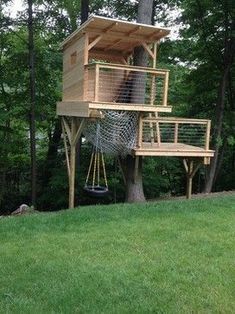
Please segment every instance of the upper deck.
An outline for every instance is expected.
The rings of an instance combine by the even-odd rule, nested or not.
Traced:
[[[157,49],[157,42],[169,34],[169,30],[159,27],[134,23],[95,16],[91,16],[80,28],[73,33],[63,42],[61,46],[63,50],[63,99],[57,106],[57,114],[81,117],[99,116],[99,110],[107,109],[148,112],[171,112],[171,107],[167,105],[167,99],[169,72],[166,70],[156,69]],[[130,64],[134,49],[139,46],[143,47],[150,58],[149,67],[137,67]]]

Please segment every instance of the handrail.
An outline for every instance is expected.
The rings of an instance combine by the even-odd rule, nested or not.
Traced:
[[[104,63],[100,62],[95,63],[85,65],[85,69],[87,70],[88,85],[89,83],[89,77],[90,69],[95,74],[91,80],[91,89],[93,92],[93,97],[91,97],[91,101],[99,102],[99,101],[103,102],[108,97],[104,94],[114,96],[113,94],[116,89],[120,88],[121,93],[125,87],[126,89],[125,85],[120,87],[118,79],[121,75],[119,72],[115,73],[115,71],[119,70],[133,73],[146,73],[146,79],[143,80],[143,89],[149,88],[148,92],[146,95],[145,102],[141,101],[141,95],[140,88],[136,90],[134,95],[140,98],[140,104],[145,105],[154,105],[157,99],[157,105],[167,106],[168,83],[169,79],[169,70],[161,70],[152,68],[117,64]],[[111,81],[109,81],[108,75],[104,76],[105,70],[103,69],[109,69],[114,71],[114,76],[113,76],[112,80],[114,80],[113,85]],[[158,85],[155,81],[159,79],[163,82]],[[129,103],[129,101],[120,101],[123,103]],[[108,86],[105,91],[104,86]],[[111,100],[111,102],[116,102],[116,100]],[[157,93],[155,90],[157,87]],[[90,100],[89,98],[85,100]]]
[[[143,117],[143,122],[158,122],[165,123],[180,123],[197,124],[206,124],[211,120],[203,119],[198,119],[188,118],[170,117],[145,117],[144,119]]]
[[[159,144],[159,146],[163,143],[173,143],[175,144],[180,143],[179,138],[182,139],[182,131],[181,136],[179,135],[180,129],[179,130],[180,125],[188,125],[187,128],[191,128],[191,132],[195,131],[191,137],[191,140],[195,139],[198,129],[197,125],[201,125],[205,128],[198,132],[202,139],[204,138],[203,142],[203,146],[205,150],[209,150],[211,120],[201,119],[193,119],[173,117],[143,117],[141,116],[139,120],[139,129],[137,142],[139,148],[141,148],[144,140],[143,138],[144,130],[144,124],[149,124],[149,132],[151,139],[151,143]],[[172,132],[171,134],[172,136],[170,140],[162,140],[162,132],[161,125],[163,128],[163,130],[168,130],[168,132]],[[155,135],[153,138],[153,129],[155,125]],[[167,124],[173,124],[174,127],[167,126]],[[184,133],[183,138],[187,135]],[[195,144],[190,144],[193,145]]]
[[[94,62],[85,65],[85,68],[95,67],[98,65],[101,67],[105,68],[118,69],[118,68],[128,70],[144,72],[152,73],[157,74],[164,74],[170,71],[167,69],[160,69],[148,67],[136,66],[120,64],[108,63],[98,62]]]

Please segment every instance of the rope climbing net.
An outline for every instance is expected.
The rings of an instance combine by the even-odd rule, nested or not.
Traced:
[[[130,153],[136,144],[136,139],[138,119],[138,113],[134,112],[124,111],[120,111],[108,110],[103,112],[104,118],[100,119],[98,122],[94,121],[88,121],[84,129],[84,135],[87,140],[88,141],[99,150],[106,154],[114,156],[120,155],[125,156]],[[99,137],[99,141],[97,141],[97,136]],[[97,129],[97,124],[99,126]]]

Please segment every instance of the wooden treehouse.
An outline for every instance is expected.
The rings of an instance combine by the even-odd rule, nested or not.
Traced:
[[[127,22],[95,16],[91,16],[82,26],[73,33],[62,43],[63,53],[63,100],[57,104],[57,114],[62,117],[62,126],[69,181],[69,206],[74,207],[75,162],[76,152],[76,145],[82,133],[87,121],[102,121],[108,111],[117,112],[130,112],[138,114],[138,122],[135,131],[135,143],[129,152],[135,157],[137,169],[139,156],[171,156],[182,157],[187,175],[187,198],[191,197],[192,179],[201,163],[208,165],[214,152],[209,149],[210,129],[210,120],[194,119],[188,119],[160,116],[161,113],[172,113],[172,107],[167,104],[169,70],[156,68],[157,56],[157,46],[160,40],[169,34],[169,30],[153,26]],[[132,66],[134,49],[140,46],[144,48],[149,58],[148,67]]]

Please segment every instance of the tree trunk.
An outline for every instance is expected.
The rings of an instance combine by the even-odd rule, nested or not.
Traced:
[[[88,19],[89,13],[89,0],[81,0],[81,25]],[[81,163],[81,154],[82,140],[82,136],[81,136],[78,141],[76,147],[76,163],[78,171],[79,171]]]
[[[143,190],[142,171],[142,158],[139,158],[138,172],[137,173],[135,178],[135,166],[136,158],[131,157],[133,156],[128,155],[125,159],[126,167],[126,202],[132,203],[135,202],[144,202],[145,198]]]
[[[138,167],[136,174],[135,173],[136,158],[134,158],[131,156],[127,156],[124,161],[125,172],[126,176],[126,202],[141,202],[145,201],[144,191],[143,191],[142,168],[142,157],[137,157],[139,158]],[[138,6],[138,11],[137,22],[145,24],[151,24],[152,18],[153,0],[140,0]],[[145,93],[143,81],[146,78],[138,74],[135,78],[131,100],[132,103],[144,103]],[[147,66],[148,58],[146,53],[143,47],[137,47],[134,52],[134,66]],[[142,100],[138,95],[138,99],[136,99],[136,95],[139,94],[139,90],[142,90]],[[138,93],[135,93],[135,90],[138,90]]]
[[[29,66],[30,88],[30,144],[31,166],[31,201],[33,206],[36,207],[36,178],[37,174],[36,165],[36,141],[35,134],[36,130],[35,125],[35,67],[34,48],[34,44],[33,23],[33,19],[32,0],[28,0],[28,40],[29,62]]]
[[[89,0],[81,0],[81,24],[82,24],[88,19],[89,11]]]
[[[234,58],[235,42],[234,38],[230,39],[232,40],[227,39],[224,55],[224,68],[222,73],[218,91],[216,107],[216,114],[214,138],[215,138],[215,151],[214,158],[212,158],[211,164],[209,170],[206,181],[205,186],[204,192],[209,194],[212,190],[213,184],[215,183],[216,169],[218,165],[219,156],[221,144],[222,134],[223,121],[225,105],[225,100],[227,84],[228,84],[229,74],[231,70]]]

